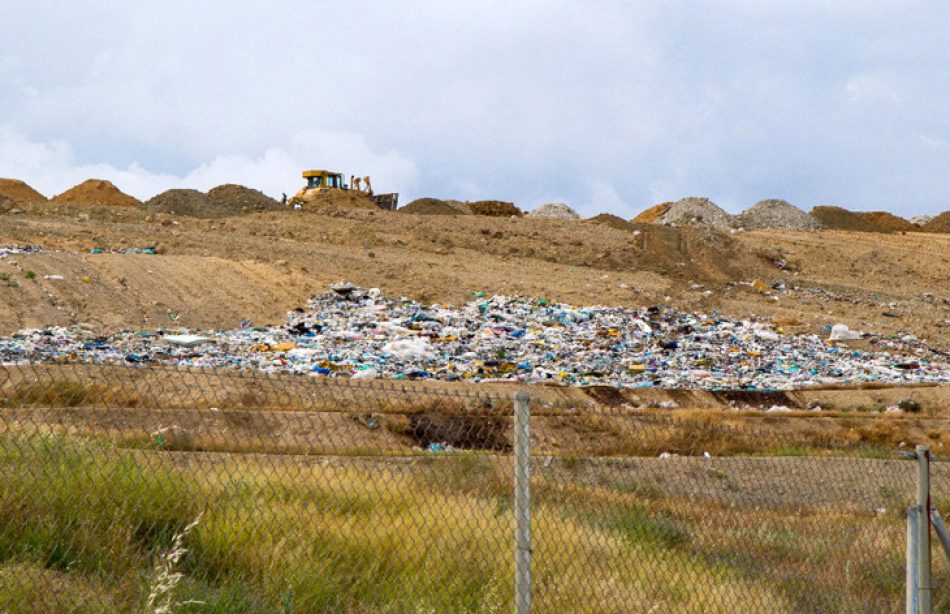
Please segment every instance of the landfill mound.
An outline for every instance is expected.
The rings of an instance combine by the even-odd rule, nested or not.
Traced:
[[[649,224],[658,223],[658,220],[675,204],[672,202],[665,202],[653,206],[643,211],[630,221],[634,223],[645,223]]]
[[[876,211],[872,212],[863,212],[857,213],[860,217],[886,230],[899,232],[904,231],[915,231],[920,230],[918,226],[905,219],[885,211]]]
[[[213,217],[209,198],[205,193],[192,189],[171,189],[157,195],[146,201],[145,206],[149,211],[193,217]]]
[[[547,219],[568,220],[576,220],[580,219],[579,214],[565,203],[556,202],[558,203],[548,203],[540,205],[530,212],[526,214],[527,217]]]
[[[465,215],[472,215],[473,213],[471,208],[468,202],[464,202],[459,200],[450,199],[443,201],[447,204],[461,213]]]
[[[457,205],[443,200],[432,198],[420,198],[411,202],[399,209],[400,212],[413,214],[426,215],[460,215],[471,214],[471,210],[463,202]]]
[[[46,197],[21,180],[0,178],[0,195],[11,201],[18,204],[35,203],[44,203],[48,201]]]
[[[950,211],[946,211],[937,216],[925,224],[921,229],[926,232],[945,233],[950,233]]]
[[[734,218],[734,224],[739,227],[746,228],[780,228],[806,230],[816,230],[822,227],[821,223],[813,216],[783,200],[777,199],[767,199],[757,203]]]
[[[92,205],[123,206],[127,207],[138,206],[142,204],[138,199],[124,193],[108,180],[96,179],[89,179],[52,198],[50,202],[61,203],[70,203],[82,205]]]
[[[504,201],[485,200],[483,201],[476,201],[468,203],[473,213],[477,215],[500,217],[522,216],[523,212],[512,203]]]
[[[209,202],[211,209],[220,215],[238,215],[242,213],[275,210],[283,208],[278,201],[267,196],[258,190],[235,184],[223,184],[208,191]]]
[[[859,215],[840,207],[834,206],[817,206],[812,209],[811,214],[823,224],[826,228],[836,230],[858,231],[867,232],[887,232],[887,230],[870,221],[865,219]]]
[[[78,362],[105,364],[143,363],[256,369],[339,378],[375,379],[380,378],[478,382],[503,380],[564,385],[739,390],[790,390],[818,384],[843,384],[869,381],[894,384],[950,382],[950,363],[943,354],[915,338],[902,339],[868,338],[874,349],[864,352],[843,352],[818,335],[790,335],[771,324],[662,307],[636,309],[590,306],[582,308],[530,298],[495,296],[478,299],[458,308],[385,297],[381,292],[341,281],[288,315],[286,322],[271,326],[175,335],[124,331],[105,338],[79,328],[25,331],[0,341],[0,362],[16,361],[38,363],[62,361],[62,355],[75,355]],[[424,335],[418,332],[420,321],[425,323]]]
[[[728,229],[732,224],[732,216],[705,197],[687,197],[672,204],[658,219],[659,224],[674,226],[706,226],[717,229]]]
[[[935,216],[929,215],[918,215],[918,216],[911,217],[909,221],[916,226],[921,227],[933,220]]]
[[[632,231],[636,230],[634,225],[620,217],[612,214],[603,213],[585,220],[586,222],[608,226],[615,229],[627,231]]]
[[[303,209],[328,214],[345,214],[359,209],[378,211],[379,207],[375,203],[366,193],[356,190],[328,190],[330,191],[307,196],[308,202],[303,204]]]

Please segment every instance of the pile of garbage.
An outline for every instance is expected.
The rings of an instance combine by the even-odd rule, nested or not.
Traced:
[[[950,357],[910,335],[888,338],[863,337],[886,351],[863,351],[813,335],[788,335],[770,323],[732,320],[715,313],[689,313],[661,305],[637,310],[615,307],[577,307],[535,299],[498,296],[478,298],[459,308],[384,297],[379,290],[340,283],[289,314],[285,324],[254,328],[247,322],[238,330],[190,332],[141,331],[98,337],[80,328],[27,329],[0,341],[0,363],[61,362],[160,364],[205,367],[230,367],[362,379],[384,378],[483,381],[513,380],[529,383],[558,383],[568,385],[765,390],[872,381],[893,384],[920,382],[950,383]],[[862,335],[839,327],[834,331],[840,339]]]
[[[12,245],[0,245],[0,260],[10,255],[31,254],[41,253],[45,250],[42,247],[33,245],[24,245],[20,246]]]

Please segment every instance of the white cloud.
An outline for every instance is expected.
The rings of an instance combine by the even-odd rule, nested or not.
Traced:
[[[278,198],[282,192],[292,193],[302,185],[301,171],[308,168],[327,167],[349,174],[371,175],[377,191],[407,191],[415,187],[416,169],[414,162],[395,152],[378,153],[370,150],[363,138],[358,135],[310,131],[297,135],[285,148],[273,147],[257,156],[235,155],[218,156],[180,176],[174,174],[153,172],[134,162],[122,169],[105,163],[78,163],[71,147],[62,140],[43,142],[33,141],[11,126],[0,126],[0,175],[22,179],[45,194],[52,196],[88,178],[108,179],[124,191],[143,200],[170,188],[191,188],[205,190],[224,183],[242,183]]]
[[[234,1],[226,4],[147,0],[128,5],[111,0],[0,2],[4,47],[0,61],[0,119],[18,131],[26,155],[5,156],[7,168],[28,168],[30,155],[45,158],[41,180],[60,187],[100,165],[142,193],[179,185],[229,181],[259,186],[272,193],[296,186],[302,166],[328,166],[373,175],[375,187],[414,195],[506,199],[523,205],[555,193],[575,207],[644,207],[659,201],[700,194],[740,208],[765,197],[781,197],[805,207],[830,201],[853,208],[889,209],[906,215],[943,210],[950,201],[949,151],[917,137],[950,140],[950,119],[942,104],[950,95],[950,3],[929,2],[910,11],[900,2],[701,0],[578,3],[555,0],[456,2],[367,0],[357,11],[348,3]]]

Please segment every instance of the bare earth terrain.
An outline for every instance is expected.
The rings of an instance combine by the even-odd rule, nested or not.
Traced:
[[[391,294],[431,302],[464,303],[475,292],[539,296],[575,304],[603,304],[635,307],[666,303],[688,310],[719,310],[732,317],[776,317],[789,332],[814,332],[839,321],[864,332],[913,333],[944,349],[950,349],[950,235],[924,233],[890,234],[832,231],[762,230],[732,233],[637,224],[623,230],[591,222],[473,216],[428,216],[362,209],[326,209],[319,211],[275,211],[211,220],[148,213],[140,209],[50,204],[20,205],[15,214],[0,212],[0,244],[37,244],[53,252],[11,256],[0,261],[0,273],[17,283],[0,284],[0,334],[28,327],[85,323],[105,331],[149,327],[231,328],[246,318],[260,324],[281,321],[285,313],[341,277]],[[158,245],[158,255],[108,253]],[[750,284],[757,278],[769,287],[782,280],[786,287],[762,293]],[[45,279],[44,275],[62,275],[62,280]],[[96,247],[107,253],[88,253]]]

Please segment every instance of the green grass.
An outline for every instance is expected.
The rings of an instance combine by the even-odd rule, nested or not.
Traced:
[[[311,458],[257,455],[191,455],[155,450],[123,450],[104,440],[81,440],[38,432],[17,436],[7,432],[0,441],[0,610],[15,612],[142,612],[157,560],[189,522],[202,516],[186,540],[175,596],[179,612],[506,612],[512,609],[511,457],[463,453],[407,459],[367,458]],[[794,611],[895,611],[901,598],[903,519],[895,515],[876,516],[838,510],[758,509],[665,496],[662,485],[644,485],[628,477],[630,468],[585,465],[583,471],[535,476],[533,520],[536,612],[675,611],[679,612]]]

